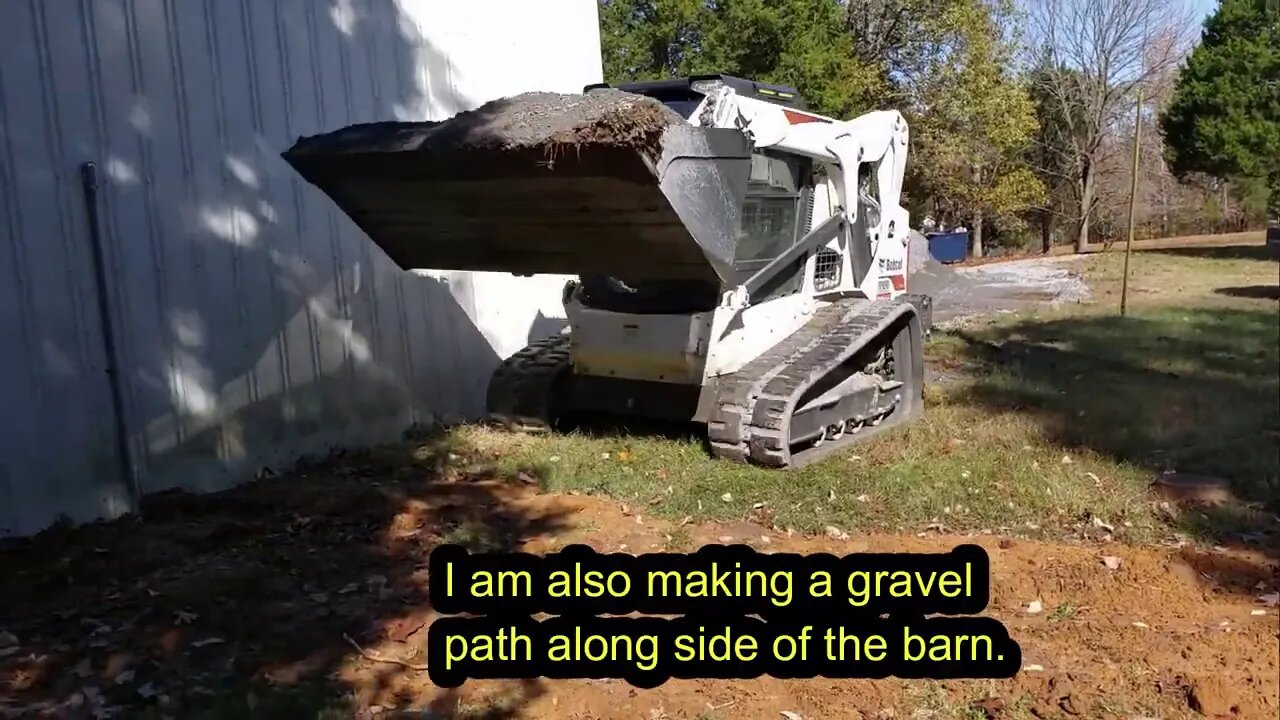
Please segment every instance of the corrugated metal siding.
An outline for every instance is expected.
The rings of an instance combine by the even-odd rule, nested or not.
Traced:
[[[401,272],[316,190],[300,182],[278,156],[296,137],[372,120],[440,118],[503,95],[530,89],[573,90],[601,78],[595,0],[471,0],[7,0],[0,30],[0,225],[7,241],[0,257],[0,447],[0,534],[36,532],[62,513],[77,521],[127,512],[131,479],[147,492],[173,487],[215,490],[326,447],[388,440],[414,422],[479,414],[487,375],[499,358],[556,324],[543,318],[558,305],[558,283],[453,273],[426,275]],[[101,177],[99,207],[133,478],[121,477],[79,165],[96,161]],[[513,295],[538,312],[526,322],[500,310]]]

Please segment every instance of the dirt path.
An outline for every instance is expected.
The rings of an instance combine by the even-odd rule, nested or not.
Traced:
[[[192,717],[216,707],[223,718],[251,708],[289,717],[341,702],[339,717],[410,708],[431,708],[435,714],[412,717],[541,718],[780,718],[783,710],[816,719],[930,717],[1201,717],[1195,710],[1241,718],[1276,717],[1278,684],[1276,609],[1264,609],[1255,596],[1276,586],[1275,568],[1260,556],[1224,551],[1131,548],[1114,543],[1055,544],[1015,538],[881,535],[804,538],[768,527],[767,507],[738,523],[681,525],[649,518],[649,501],[630,506],[601,498],[543,493],[519,479],[415,482],[410,476],[431,462],[395,466],[378,459],[311,473],[304,498],[296,482],[273,480],[211,498],[166,498],[143,525],[125,522],[39,538],[0,552],[0,572],[20,583],[0,604],[1,629],[18,645],[0,661],[0,718],[42,706],[47,717],[89,717],[90,709],[153,707],[172,717]],[[426,630],[434,616],[425,602],[425,553],[443,539],[545,552],[579,541],[604,551],[688,550],[708,542],[745,542],[760,549],[792,552],[941,551],[974,540],[989,550],[993,571],[991,615],[1003,621],[1023,648],[1024,672],[1007,681],[677,680],[652,690],[637,690],[618,680],[468,682],[459,693],[439,690],[410,665],[424,663]],[[1103,566],[1103,555],[1121,559],[1117,570]],[[356,654],[350,642],[358,642],[377,661]],[[1043,612],[1027,613],[1030,602],[1040,601]]]

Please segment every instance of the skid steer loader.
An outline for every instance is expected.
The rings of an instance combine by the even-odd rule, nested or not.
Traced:
[[[558,418],[585,411],[705,423],[715,456],[774,467],[800,466],[922,412],[922,339],[930,324],[930,298],[906,295],[909,224],[900,200],[908,146],[908,128],[900,113],[880,110],[844,122],[809,112],[794,89],[720,75],[588,88],[580,96],[534,93],[492,103],[440,123],[375,123],[299,140],[283,157],[305,178],[328,194],[401,267],[575,275],[562,292],[570,332],[534,343],[503,362],[490,380],[487,411],[495,422],[525,430],[550,430]]]

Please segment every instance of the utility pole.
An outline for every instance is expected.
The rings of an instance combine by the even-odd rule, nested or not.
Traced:
[[[1139,83],[1137,91],[1137,105],[1135,119],[1135,130],[1132,163],[1131,194],[1129,206],[1128,231],[1125,252],[1123,271],[1120,312],[1121,317],[1125,316],[1127,308],[1127,296],[1130,262],[1134,232],[1135,218],[1135,208],[1138,186],[1142,116],[1143,92],[1143,86]]]

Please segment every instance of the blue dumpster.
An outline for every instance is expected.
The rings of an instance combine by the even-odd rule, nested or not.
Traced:
[[[954,263],[964,261],[967,257],[969,242],[969,232],[938,233],[930,233],[927,237],[929,252],[936,260],[942,263]]]

